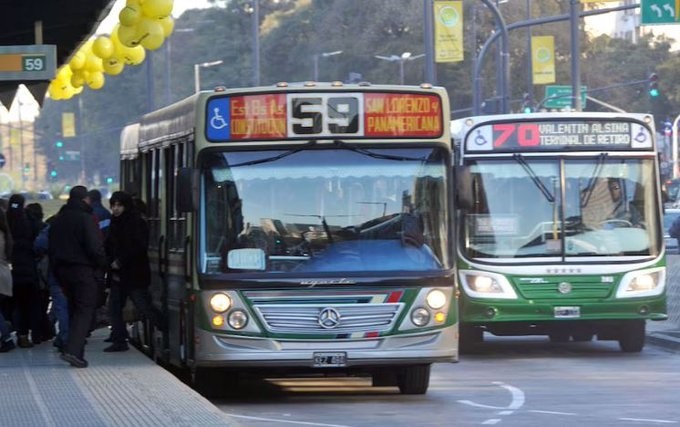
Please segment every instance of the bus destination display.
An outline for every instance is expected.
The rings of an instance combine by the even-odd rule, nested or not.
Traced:
[[[568,149],[579,150],[611,150],[652,149],[652,135],[648,128],[642,124],[619,121],[598,121],[532,121],[509,123],[496,123],[483,125],[472,129],[466,140],[466,151],[471,152],[503,152],[526,151],[556,151]]]
[[[209,141],[218,142],[256,140],[327,138],[439,138],[443,133],[442,101],[438,95],[410,93],[337,93],[308,93],[264,94],[224,97],[216,97],[208,101],[206,115],[206,135]]]

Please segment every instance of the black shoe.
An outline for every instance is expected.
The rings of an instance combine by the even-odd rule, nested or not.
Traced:
[[[0,345],[0,353],[8,352],[9,351],[15,348],[16,346],[13,340],[9,338],[9,340],[2,341]]]
[[[103,341],[108,343],[113,342],[113,340],[111,336],[109,336],[109,337],[103,340]]]
[[[60,356],[61,359],[67,362],[72,366],[78,368],[85,368],[88,366],[88,362],[84,359],[68,353],[62,353]]]
[[[127,344],[123,343],[115,343],[111,345],[102,350],[105,352],[121,352],[129,350],[129,348]]]

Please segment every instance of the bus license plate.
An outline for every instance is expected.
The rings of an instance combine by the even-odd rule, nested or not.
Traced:
[[[554,308],[554,318],[580,318],[580,306],[558,306]]]
[[[344,352],[313,352],[313,367],[342,367],[346,366],[347,358],[347,354]]]

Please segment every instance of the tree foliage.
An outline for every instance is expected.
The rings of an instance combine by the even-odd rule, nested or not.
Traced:
[[[103,90],[87,90],[68,101],[46,101],[37,125],[40,136],[40,149],[61,168],[59,177],[76,182],[83,166],[86,178],[117,176],[120,131],[127,124],[138,120],[144,113],[187,97],[194,92],[194,64],[222,59],[222,65],[200,69],[201,88],[251,86],[255,80],[253,72],[253,0],[215,1],[219,7],[187,11],[176,20],[174,32],[160,49],[147,52],[147,59],[139,66],[128,66],[122,74],[108,78]],[[410,52],[414,55],[424,53],[423,2],[407,0],[259,0],[260,81],[263,85],[310,80],[313,76],[315,55],[341,50],[342,54],[318,58],[319,80],[348,80],[351,73],[359,73],[366,82],[398,84],[400,72],[399,63],[379,60],[375,55],[388,56]],[[579,30],[581,82],[600,101],[630,111],[653,112],[659,121],[680,111],[680,78],[675,71],[680,67],[680,58],[670,50],[671,41],[661,37],[645,36],[636,43],[604,36],[592,39]],[[473,69],[480,52],[497,29],[494,15],[479,1],[464,1],[464,62],[436,65],[437,83],[447,88],[457,117],[469,114],[472,101]],[[571,85],[571,45],[569,20],[509,31],[510,107],[518,111],[523,93],[529,92],[537,102],[544,97],[544,87],[529,84],[529,35],[554,35],[555,43],[557,85]],[[557,0],[501,3],[500,10],[507,25],[517,24],[529,18],[568,16],[569,2]],[[62,112],[78,112],[78,137],[63,138],[68,150],[82,150],[83,162],[58,162],[54,141],[60,137]],[[498,42],[486,46],[480,76],[483,100],[497,96]],[[406,84],[419,84],[425,80],[425,59],[421,58],[404,63],[404,76]],[[646,79],[652,71],[658,73],[661,96],[652,100],[646,94]],[[588,101],[586,111],[606,111],[602,105]]]

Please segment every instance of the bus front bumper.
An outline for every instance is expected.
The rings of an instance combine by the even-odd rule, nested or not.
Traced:
[[[201,367],[228,367],[232,366],[253,367],[289,367],[314,368],[315,356],[327,354],[344,354],[345,364],[340,368],[356,368],[374,366],[409,365],[458,361],[458,324],[442,329],[415,334],[390,336],[357,340],[302,340],[249,337],[216,334],[212,332],[203,330],[197,331],[195,365]]]

